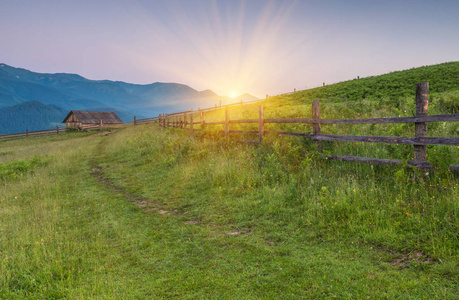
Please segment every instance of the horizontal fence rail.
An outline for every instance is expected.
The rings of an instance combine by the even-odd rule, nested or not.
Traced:
[[[25,132],[17,133],[10,134],[0,135],[0,141],[6,141],[20,139],[31,137],[42,136],[58,134],[62,134],[66,132],[65,130],[65,126],[56,126],[56,128],[47,130],[31,131],[26,130]]]
[[[161,127],[172,127],[190,130],[191,135],[197,129],[193,126],[200,125],[201,129],[207,126],[224,125],[225,129],[220,131],[228,138],[230,133],[235,134],[256,134],[260,137],[258,142],[250,141],[250,143],[260,144],[265,134],[273,134],[304,137],[315,141],[318,151],[322,153],[321,141],[340,142],[356,142],[413,145],[414,149],[414,159],[406,164],[422,169],[432,169],[432,165],[426,161],[427,151],[427,145],[459,146],[459,137],[427,137],[427,122],[459,122],[459,114],[427,115],[429,88],[428,81],[417,84],[416,91],[416,115],[412,117],[400,117],[353,119],[320,119],[320,100],[315,100],[312,104],[312,118],[292,118],[264,119],[263,104],[259,105],[259,119],[251,119],[229,120],[229,105],[224,106],[225,112],[225,121],[205,122],[204,110],[192,111],[169,114],[162,114],[157,118]],[[321,133],[321,125],[338,124],[396,124],[399,123],[415,123],[415,137],[335,135]],[[385,165],[395,165],[404,162],[398,159],[385,159],[332,155],[328,155],[327,159],[355,162],[362,162]],[[311,133],[265,130],[265,125],[270,123],[287,124],[312,124],[313,132]],[[258,124],[258,131],[229,130],[229,124]],[[459,172],[459,166],[451,165],[450,170]],[[193,120],[193,114],[199,114],[199,121]],[[258,102],[263,100],[252,101]]]

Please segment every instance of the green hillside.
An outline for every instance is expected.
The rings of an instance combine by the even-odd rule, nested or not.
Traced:
[[[408,97],[413,95],[413,88],[417,83],[425,81],[429,82],[430,88],[430,92],[434,95],[440,93],[455,91],[459,91],[459,62],[451,62],[447,63],[394,72],[388,74],[352,80],[309,90],[302,92],[302,95],[312,98],[329,99],[345,101],[353,100],[366,99],[371,100],[389,98],[394,99]]]
[[[226,141],[218,126],[208,126],[191,137],[188,131],[148,124],[108,130],[104,133],[69,133],[64,135],[0,142],[0,299],[160,299],[165,298],[214,299],[457,299],[459,286],[459,175],[448,171],[449,164],[459,165],[459,147],[429,146],[427,159],[436,167],[428,172],[400,166],[393,167],[326,160],[326,154],[347,154],[371,157],[412,159],[413,146],[353,143],[323,143],[324,155],[319,154],[315,144],[308,139],[267,135],[262,145],[255,146],[236,142],[251,137],[233,134]],[[323,116],[329,118],[410,115],[414,104],[415,83],[408,83],[410,94],[347,100],[345,90],[320,99]],[[266,117],[306,117],[311,115],[312,90],[273,98],[263,103]],[[323,126],[322,132],[340,134],[413,136],[412,124],[377,125]],[[429,114],[450,113],[455,109],[457,91],[451,83],[446,91],[432,91]],[[459,136],[459,122],[441,122],[428,124],[429,136]],[[230,118],[257,118],[258,104],[230,108]],[[309,133],[312,126],[301,124],[267,125],[267,128]],[[205,115],[206,121],[223,120],[224,111],[215,111]],[[255,130],[257,124],[231,124],[231,129]]]

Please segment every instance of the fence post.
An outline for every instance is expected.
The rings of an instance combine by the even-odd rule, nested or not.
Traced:
[[[26,137],[30,136],[28,134],[28,129],[26,129]]]
[[[193,135],[194,126],[193,121],[193,114],[190,114],[190,134]]]
[[[229,108],[230,107],[226,106],[225,111],[225,138],[229,138]]]
[[[102,126],[103,122],[102,119],[100,119],[99,130],[102,130]]]
[[[422,82],[417,84],[416,91],[416,117],[422,117],[428,115],[428,110],[429,88],[429,82]],[[427,145],[414,145],[414,161],[419,162],[425,162],[427,154]],[[427,137],[427,122],[415,122],[415,138]]]
[[[187,114],[185,113],[184,112],[183,119],[182,129],[186,129],[187,125]]]
[[[202,129],[204,129],[205,123],[204,119],[204,115],[203,111],[199,109],[200,116],[201,128]]]
[[[59,133],[59,126],[56,126],[56,131],[58,135]]]
[[[313,101],[312,106],[312,118],[320,122],[316,123],[314,123],[313,126],[313,134],[316,135],[320,135],[321,131],[320,116],[320,101],[321,100],[317,99]],[[317,146],[319,153],[322,153],[321,141],[316,141]]]
[[[134,116],[134,125],[137,125],[136,116]]]
[[[263,106],[261,103],[259,106],[259,142],[262,143],[264,135],[265,135],[264,124],[264,111]]]

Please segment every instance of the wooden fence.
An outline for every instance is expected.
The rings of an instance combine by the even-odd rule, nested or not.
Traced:
[[[5,141],[19,139],[37,136],[44,136],[48,135],[61,134],[66,132],[65,130],[65,126],[56,126],[56,129],[43,130],[37,131],[30,131],[26,130],[26,132],[10,134],[2,135],[0,135],[0,141]]]
[[[436,145],[459,146],[459,138],[427,137],[427,122],[446,122],[459,121],[459,114],[435,115],[428,116],[429,82],[420,82],[416,88],[416,116],[408,117],[375,118],[359,119],[321,119],[320,114],[320,100],[315,100],[312,104],[312,118],[295,118],[265,119],[262,103],[259,107],[259,119],[250,119],[230,120],[229,113],[229,106],[224,107],[225,111],[225,120],[217,122],[206,122],[204,118],[204,110],[198,110],[199,121],[193,120],[193,111],[182,112],[173,114],[160,115],[158,119],[161,127],[174,127],[190,130],[191,135],[196,129],[193,125],[198,125],[202,128],[212,125],[224,125],[225,129],[221,131],[227,139],[230,133],[241,133],[256,134],[260,137],[258,142],[249,143],[260,144],[266,134],[273,134],[304,137],[308,138],[316,142],[319,152],[322,152],[321,141],[380,143],[414,145],[414,161],[408,161],[409,165],[422,169],[431,169],[432,165],[426,161],[427,151],[427,145]],[[321,124],[389,124],[392,123],[415,123],[415,137],[366,136],[342,135],[321,134]],[[265,130],[265,125],[271,123],[281,123],[312,124],[312,133],[293,132]],[[362,162],[385,165],[393,165],[402,163],[402,160],[394,159],[382,159],[362,157],[332,155],[327,158],[344,161]],[[258,130],[250,131],[230,130],[230,124],[250,124],[258,124]],[[459,166],[451,165],[450,170],[459,171]]]

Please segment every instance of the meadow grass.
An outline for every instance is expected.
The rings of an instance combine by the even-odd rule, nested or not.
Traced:
[[[313,143],[302,138],[267,136],[263,145],[253,146],[237,143],[235,136],[228,140],[210,126],[193,137],[186,131],[149,124],[118,129],[113,135],[83,137],[78,133],[0,143],[0,161],[5,171],[0,180],[0,299],[100,299],[163,298],[286,299],[303,298],[456,299],[458,293],[459,223],[458,213],[459,185],[457,176],[440,168],[430,174],[400,167],[375,166],[326,160],[318,154]],[[291,117],[310,114],[310,102],[294,95],[266,103],[268,115]],[[335,144],[324,144],[325,151],[357,152],[381,158],[393,156],[408,157],[413,150],[407,148],[348,144],[344,150]],[[428,154],[444,164],[457,162],[458,151],[452,147],[432,147]],[[363,116],[383,114],[385,107],[376,102],[359,113]],[[256,117],[256,106],[232,111],[232,117]],[[332,117],[346,112],[338,103],[333,103],[323,110]],[[454,130],[440,126],[431,128],[435,134],[454,135]],[[287,130],[311,130],[306,127],[291,125]],[[208,115],[208,120],[221,118],[218,111]],[[342,134],[347,128],[324,128]],[[405,135],[411,129],[407,127],[398,129]],[[364,127],[362,133],[374,129]]]

